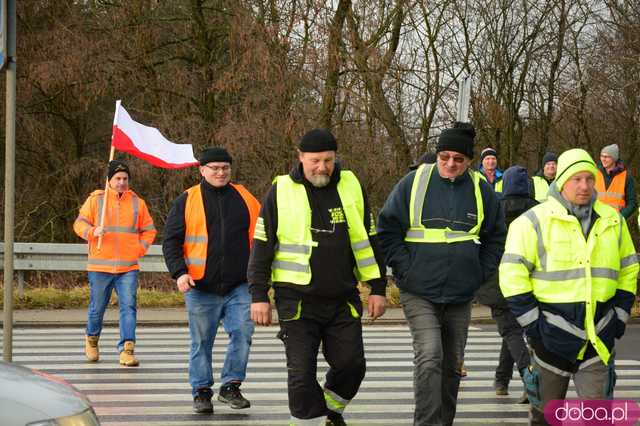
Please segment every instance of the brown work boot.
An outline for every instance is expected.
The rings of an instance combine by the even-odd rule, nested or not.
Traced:
[[[135,344],[131,341],[126,341],[124,344],[124,349],[120,353],[119,360],[120,364],[126,366],[130,367],[139,365],[139,361],[134,355],[134,350]]]
[[[85,336],[85,354],[89,362],[97,362],[99,359],[99,348],[98,346],[99,336]]]

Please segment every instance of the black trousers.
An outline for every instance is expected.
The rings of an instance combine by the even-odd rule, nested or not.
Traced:
[[[492,316],[497,324],[499,333],[502,338],[502,343],[498,366],[496,367],[495,378],[496,384],[500,384],[507,387],[511,379],[513,372],[514,361],[519,372],[530,365],[530,357],[523,334],[523,330],[513,313],[507,308],[492,308]]]
[[[356,394],[364,377],[366,369],[361,324],[362,306],[359,300],[332,304],[308,305],[298,301],[278,300],[277,303],[281,329],[277,336],[284,342],[287,359],[289,408],[292,416],[298,419],[311,419],[324,416],[333,411],[341,413],[346,405]],[[320,345],[325,359],[330,367],[327,373],[323,389],[317,381],[317,357]],[[301,308],[296,310],[300,315],[288,316],[293,310],[289,303],[302,303]]]

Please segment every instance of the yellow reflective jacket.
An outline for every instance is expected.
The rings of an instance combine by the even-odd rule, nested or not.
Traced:
[[[515,220],[510,226],[499,271],[501,290],[514,314],[529,336],[539,339],[546,349],[570,361],[582,360],[589,342],[603,362],[608,363],[615,339],[621,336],[633,303],[639,266],[626,222],[616,210],[599,201],[594,202],[591,228],[586,239],[578,220],[555,198],[549,197],[547,201],[531,209]]]

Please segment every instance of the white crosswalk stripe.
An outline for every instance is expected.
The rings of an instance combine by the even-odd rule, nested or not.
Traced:
[[[101,358],[99,363],[87,363],[83,354],[84,330],[80,328],[36,329],[14,329],[14,362],[55,374],[71,382],[91,399],[103,425],[147,425],[192,426],[205,424],[226,425],[286,425],[289,417],[286,384],[286,364],[282,343],[275,337],[278,327],[256,328],[246,381],[242,385],[243,394],[253,403],[250,409],[233,410],[214,399],[214,417],[192,414],[191,397],[187,374],[189,343],[188,328],[166,327],[162,328],[138,327],[136,354],[142,365],[136,369],[119,367],[115,348],[118,337],[117,328],[105,328],[100,341]],[[412,425],[413,407],[411,337],[406,326],[376,326],[365,326],[364,338],[367,357],[367,374],[358,394],[347,409],[345,416],[349,425]],[[470,375],[462,381],[455,424],[526,424],[527,407],[513,402],[522,393],[522,385],[517,377],[511,382],[510,395],[501,397],[495,395],[492,384],[500,346],[500,339],[495,332],[479,330],[471,327],[465,355],[465,363]],[[640,361],[616,360],[617,374],[616,398],[640,400]],[[221,328],[214,347],[214,380],[218,380],[228,338]],[[320,356],[318,375],[320,382],[328,367]],[[571,387],[569,397],[577,397]]]

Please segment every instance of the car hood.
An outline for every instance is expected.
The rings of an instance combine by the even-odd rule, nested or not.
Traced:
[[[8,425],[29,423],[34,421],[68,416],[80,413],[90,408],[90,404],[87,398],[69,383],[58,377],[47,374],[43,372],[0,361],[0,423]]]

